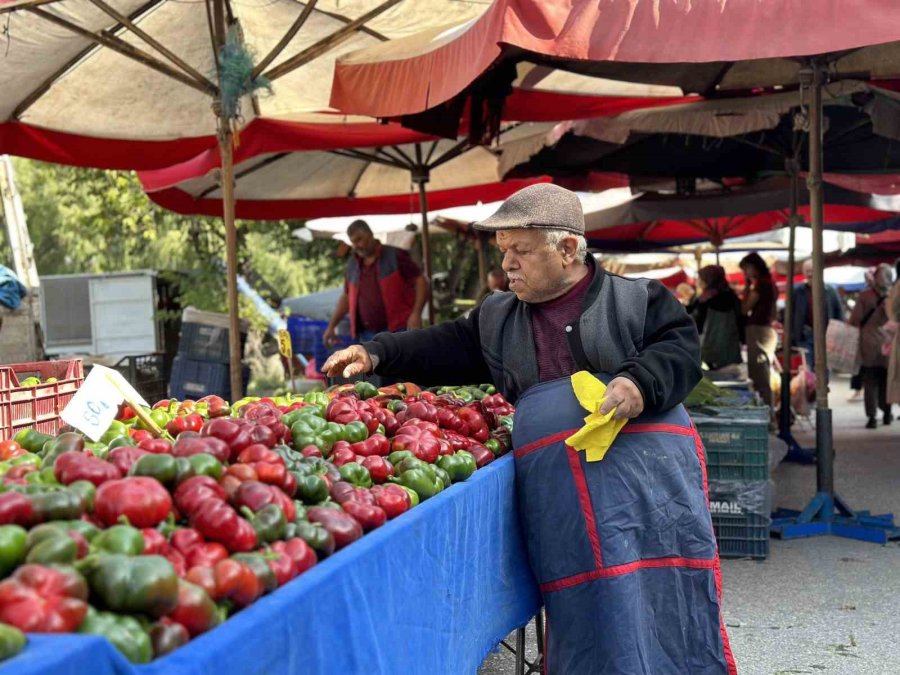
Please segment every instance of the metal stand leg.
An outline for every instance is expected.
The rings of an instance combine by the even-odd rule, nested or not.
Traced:
[[[515,673],[518,675],[524,675],[526,671],[525,648],[525,629],[524,627],[517,630],[516,635],[516,639],[515,660],[516,658]]]
[[[526,632],[527,626],[516,630],[515,648],[505,640],[501,641],[500,645],[515,655],[515,675],[541,675],[543,668],[544,646],[544,629],[543,610],[540,610],[534,618],[537,640],[538,657],[533,662],[526,659]]]

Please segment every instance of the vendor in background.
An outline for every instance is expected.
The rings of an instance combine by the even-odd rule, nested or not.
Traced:
[[[777,335],[772,325],[776,312],[777,290],[768,267],[760,255],[754,252],[747,255],[740,262],[740,266],[745,276],[745,285],[741,307],[742,315],[746,317],[746,333],[748,374],[756,391],[765,404],[772,408],[771,371],[777,344]]]
[[[882,346],[886,340],[886,332],[882,329],[888,321],[886,302],[893,279],[891,266],[884,263],[866,272],[867,289],[861,292],[848,322],[860,329],[860,355],[862,367],[865,412],[868,418],[866,429],[877,429],[877,413],[879,409],[883,412],[883,423],[888,426],[892,421],[891,405],[887,400],[887,374],[888,358],[885,354]]]
[[[698,274],[701,290],[693,315],[701,336],[701,358],[712,371],[729,365],[742,363],[741,345],[744,341],[744,329],[741,302],[728,283],[725,271],[721,266],[710,265],[701,269]]]
[[[479,306],[486,298],[495,293],[505,292],[509,290],[509,281],[502,269],[498,268],[493,268],[488,273],[486,277],[486,284],[478,301]]]
[[[888,404],[900,403],[900,258],[895,263],[895,280],[886,302],[886,309],[889,320],[885,327],[888,337],[885,350],[888,351],[887,398]]]
[[[345,285],[323,338],[327,346],[336,343],[335,330],[339,322],[349,313],[352,338],[358,341],[370,340],[375,334],[386,331],[394,332],[422,327],[421,314],[429,293],[428,284],[419,267],[403,249],[381,244],[374,236],[368,224],[362,220],[355,220],[346,230],[352,246],[352,253],[345,272]]]
[[[811,259],[803,262],[802,273],[805,278],[805,282],[794,287],[793,291],[792,334],[792,342],[794,346],[804,348],[807,353],[807,365],[810,370],[815,371],[814,339],[813,334],[813,321],[812,280],[813,264]],[[825,287],[826,305],[826,326],[828,320],[833,319],[843,321],[844,317],[841,300],[837,288],[827,283]]]
[[[677,285],[675,289],[675,296],[684,307],[689,314],[693,314],[695,310],[698,299],[697,293],[692,285],[686,282],[682,282]]]

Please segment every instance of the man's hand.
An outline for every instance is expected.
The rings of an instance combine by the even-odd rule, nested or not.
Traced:
[[[330,356],[322,366],[322,372],[329,377],[340,377],[349,378],[359,374],[370,373],[373,369],[373,364],[367,351],[360,345],[353,345],[348,348],[337,352]]]
[[[643,412],[644,406],[643,396],[637,386],[629,379],[625,377],[616,377],[608,384],[606,392],[606,400],[599,410],[600,414],[607,414],[612,408],[617,408],[614,418],[619,419],[627,418],[629,419],[637,417]]]
[[[337,338],[335,332],[337,327],[333,326],[329,326],[323,333],[323,341],[326,346],[332,346],[337,342]]]
[[[422,329],[422,323],[421,314],[413,312],[409,316],[407,324],[407,329],[409,330]]]

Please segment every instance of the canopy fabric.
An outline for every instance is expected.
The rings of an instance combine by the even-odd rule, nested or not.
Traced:
[[[342,111],[381,117],[394,117],[421,112],[446,102],[467,88],[505,56],[515,61],[547,62],[559,68],[610,79],[678,87],[685,93],[758,88],[796,82],[798,65],[789,57],[844,52],[839,60],[843,72],[867,70],[873,79],[895,77],[900,71],[900,45],[890,43],[900,40],[900,19],[893,0],[795,0],[791,2],[740,2],[681,0],[611,0],[601,3],[590,0],[549,3],[538,0],[497,0],[475,19],[353,52],[338,60],[330,104]]]
[[[171,0],[103,0],[103,4],[72,0],[0,0],[0,25],[4,26],[0,56],[0,152],[64,163],[103,168],[158,168],[185,160],[216,144],[216,120],[210,106],[216,90],[215,59],[205,3]],[[273,81],[273,95],[263,93],[242,102],[242,143],[290,133],[290,128],[256,124],[261,121],[308,122],[308,114],[327,110],[334,60],[343,53],[415,33],[446,22],[464,21],[480,13],[480,6],[446,0],[318,0],[302,26],[263,72]],[[296,0],[284,0],[273,3],[230,3],[229,8],[256,63],[268,55],[309,6]],[[136,49],[181,77],[181,81],[119,52]],[[99,48],[91,37],[62,24],[100,35],[108,44]],[[360,122],[369,127],[357,133],[375,132],[370,121],[337,119],[335,123]],[[165,51],[146,43],[136,29],[162,45]],[[291,70],[288,59],[301,55],[301,65]],[[339,136],[321,142],[332,148],[341,140]],[[319,134],[336,130],[320,126]]]
[[[518,125],[506,132],[497,148],[477,146],[464,149],[464,142],[445,140],[378,148],[365,152],[355,150],[266,153],[244,158],[236,164],[236,212],[239,218],[278,219],[416,212],[419,197],[408,162],[419,153],[425,162],[438,163],[443,156],[450,159],[431,168],[428,183],[428,208],[432,210],[501,200],[525,186],[547,180],[539,177],[501,182],[500,157],[528,157],[535,143],[541,144],[551,124]],[[217,152],[211,152],[201,161],[189,162],[162,170],[140,173],[140,179],[152,200],[178,213],[216,215],[221,214],[221,194],[216,171],[203,171],[217,161]]]

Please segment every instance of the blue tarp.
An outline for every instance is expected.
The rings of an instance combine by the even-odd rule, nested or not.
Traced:
[[[301,673],[305,675],[363,673],[425,673],[429,675],[474,673],[487,653],[505,636],[536,613],[540,603],[537,587],[527,562],[516,508],[513,459],[508,455],[338,553],[295,580],[229,619],[226,623],[167,656],[146,666],[131,666],[105,639],[70,635],[30,635],[27,650],[0,666],[0,675],[124,675],[232,675]]]
[[[14,272],[5,266],[0,265],[0,304],[10,309],[16,310],[20,305],[22,299],[27,295],[27,290],[17,277]]]

